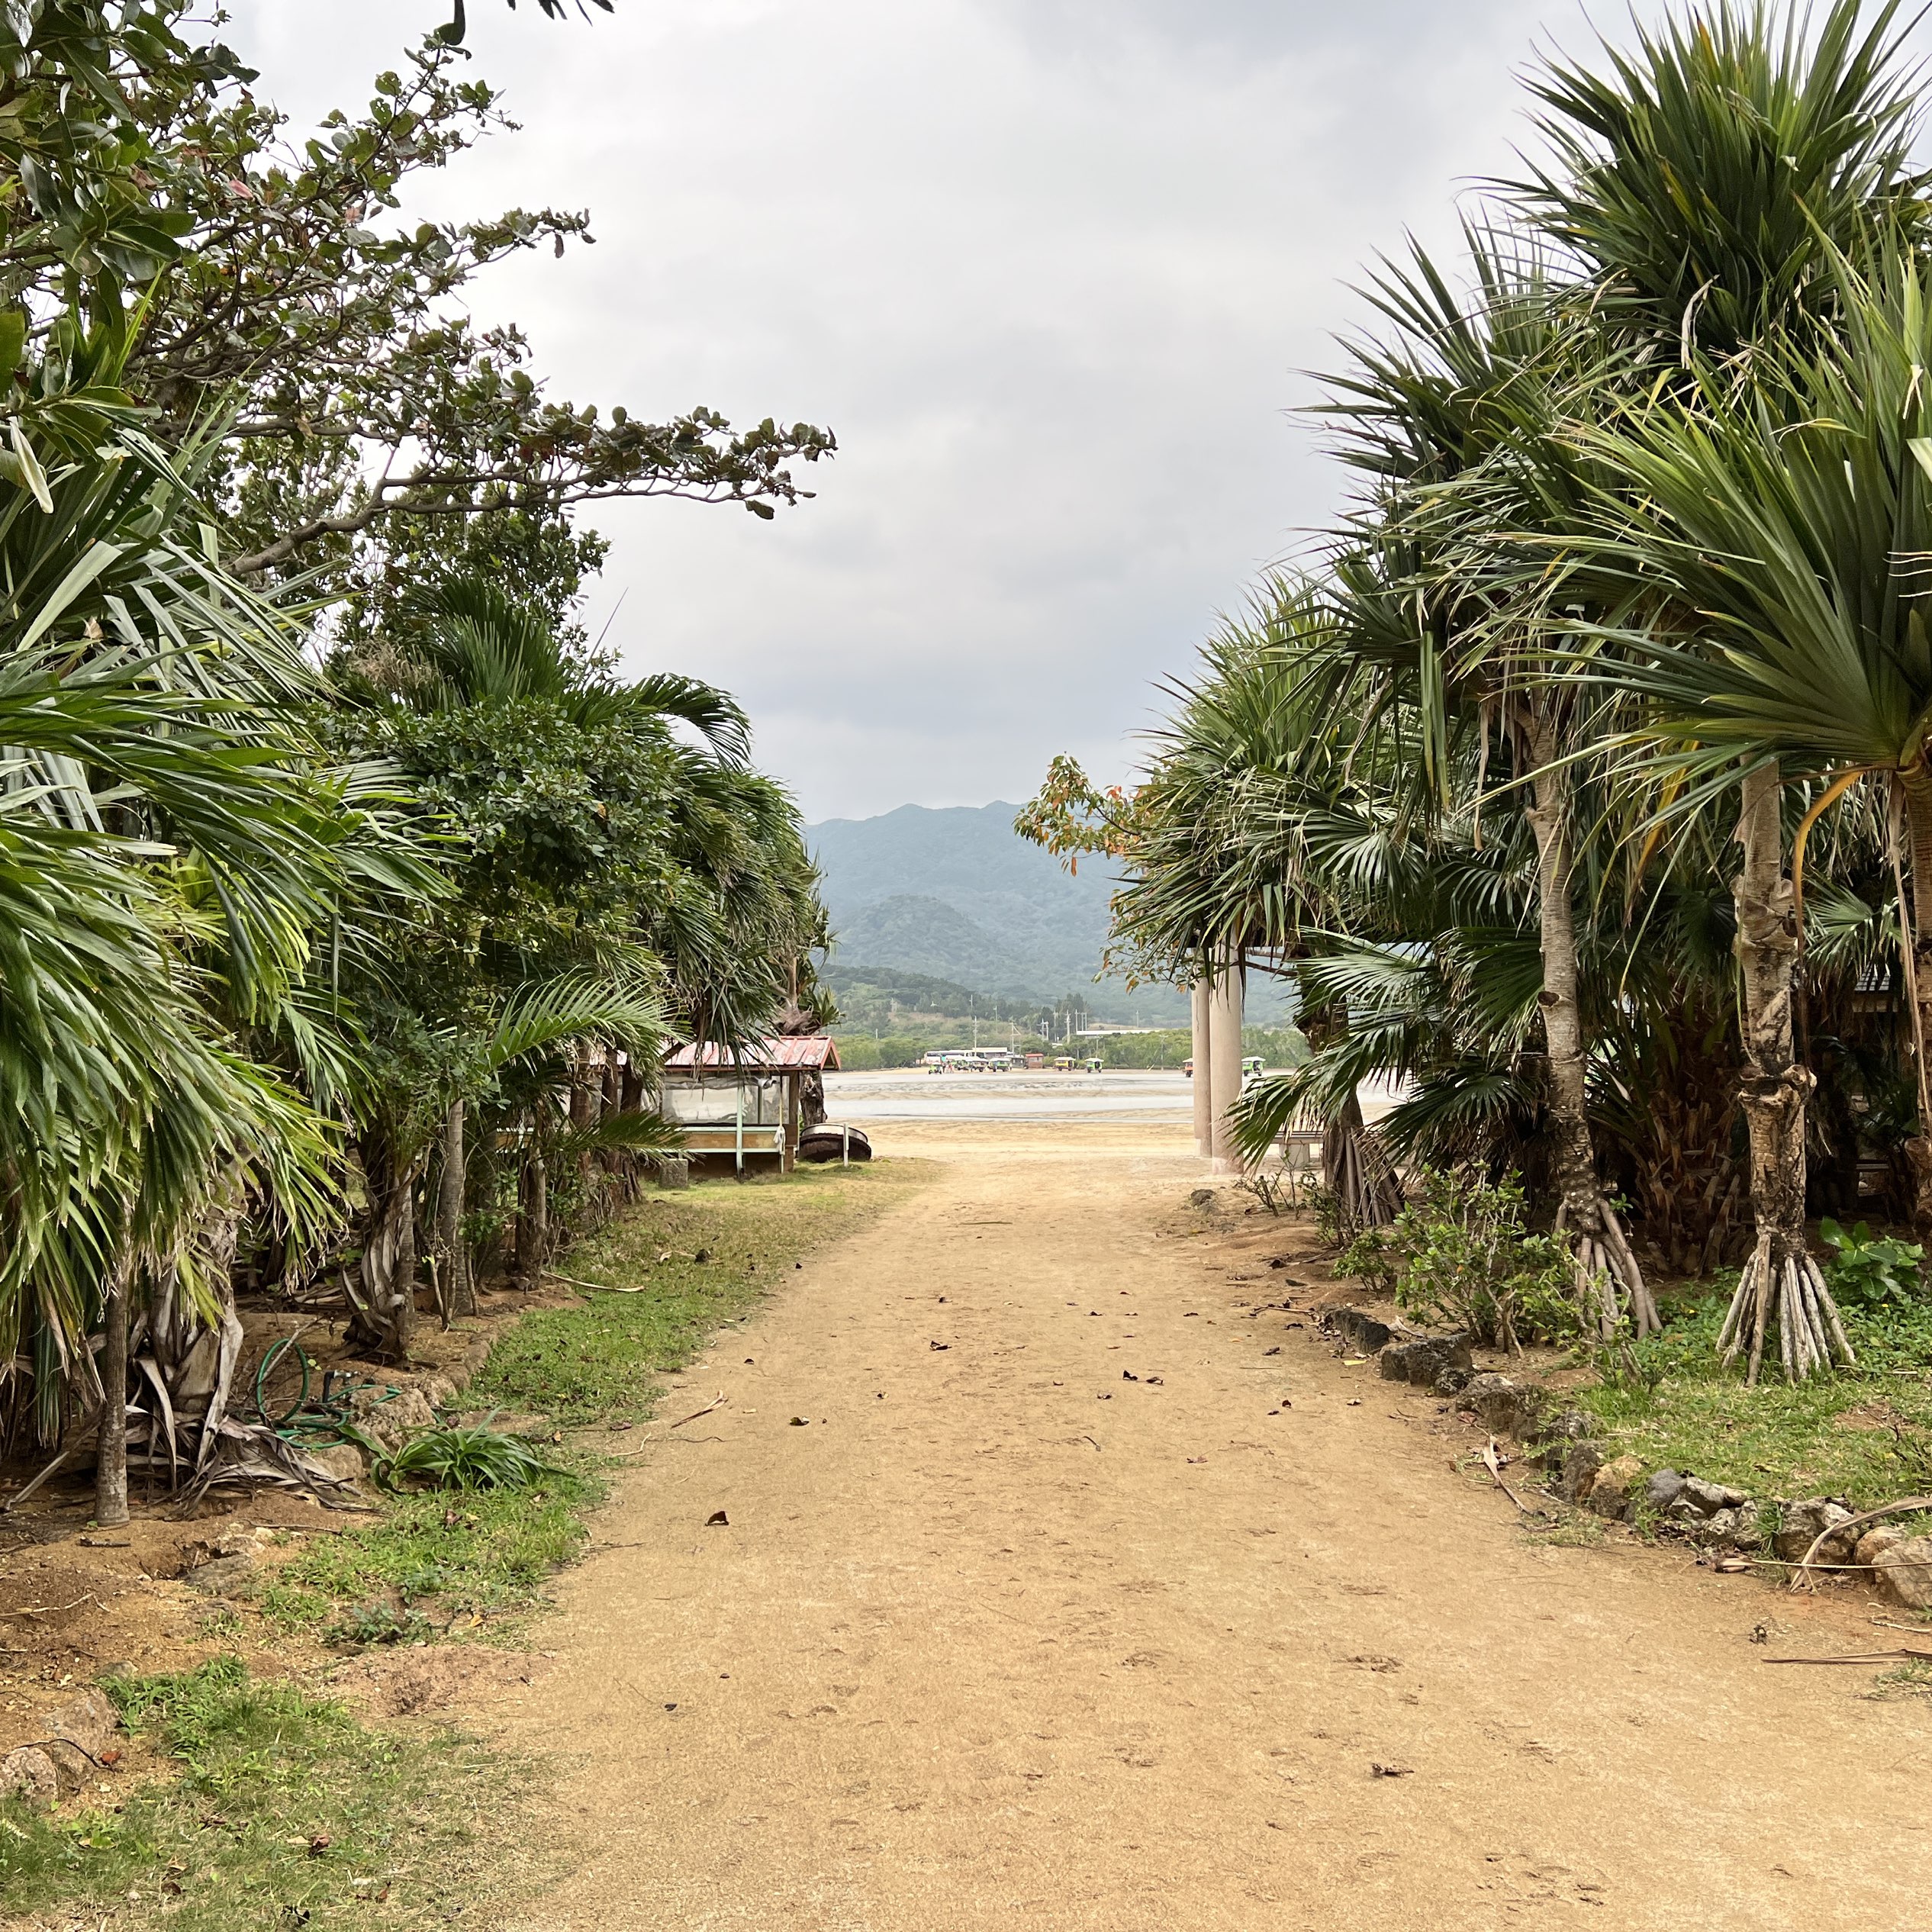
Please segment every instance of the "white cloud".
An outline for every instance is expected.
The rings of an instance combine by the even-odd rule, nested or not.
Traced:
[[[620,0],[616,18],[563,24],[470,0],[478,69],[504,87],[525,132],[470,156],[425,201],[449,212],[546,201],[594,209],[597,247],[507,267],[478,295],[479,314],[523,322],[557,394],[661,413],[705,401],[741,420],[771,413],[835,427],[842,453],[807,478],[818,498],[766,525],[740,512],[665,503],[601,506],[595,520],[615,542],[593,621],[624,598],[611,635],[636,667],[674,666],[726,683],[752,707],[763,762],[793,783],[811,817],[1025,795],[1055,749],[1073,749],[1106,777],[1125,771],[1161,675],[1182,670],[1212,616],[1331,510],[1338,484],[1307,423],[1285,414],[1312,396],[1300,369],[1331,360],[1327,337],[1361,313],[1343,284],[1375,250],[1449,233],[1458,186],[1508,166],[1522,104],[1514,78],[1541,26],[1579,40],[1574,0]],[[237,24],[272,97],[303,111],[362,95],[405,30],[443,17],[441,0],[339,0],[327,8],[254,0]]]

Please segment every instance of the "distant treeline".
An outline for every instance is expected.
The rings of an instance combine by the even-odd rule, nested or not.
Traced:
[[[1191,1035],[1183,1029],[1088,1040],[1055,1042],[1050,1048],[1040,1041],[1020,1041],[1022,1048],[1056,1056],[1098,1057],[1109,1067],[1135,1070],[1174,1069],[1181,1066],[1192,1052]],[[928,1050],[968,1044],[955,1028],[935,1028],[874,1037],[848,1033],[839,1036],[839,1049],[845,1071],[861,1071],[905,1067],[917,1064]],[[1295,1067],[1309,1058],[1308,1044],[1297,1029],[1245,1029],[1243,1037],[1244,1053],[1263,1057],[1270,1071]],[[987,1045],[1006,1044],[988,1036]]]

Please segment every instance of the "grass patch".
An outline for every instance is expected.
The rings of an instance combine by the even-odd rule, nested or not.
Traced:
[[[188,1673],[110,1684],[124,1720],[179,1766],[179,1776],[145,1786],[112,1808],[50,1818],[8,1802],[0,1814],[0,1900],[10,1914],[86,1910],[89,1924],[167,1925],[180,1932],[260,1932],[291,1927],[411,1928],[441,1924],[475,1908],[481,1875],[497,1870],[504,1847],[515,1840],[519,1783],[512,1766],[455,1734],[404,1737],[369,1729],[337,1705],[310,1698],[293,1686],[253,1681],[237,1660],[223,1657]]]
[[[702,1183],[681,1193],[649,1196],[606,1231],[571,1250],[566,1272],[576,1282],[640,1288],[638,1293],[590,1293],[581,1306],[532,1314],[497,1343],[467,1400],[542,1412],[565,1427],[649,1418],[656,1404],[655,1379],[687,1364],[720,1327],[746,1317],[810,1250],[850,1232],[923,1180],[920,1163],[801,1168],[788,1177]]]
[[[533,1312],[507,1329],[463,1404],[539,1414],[565,1428],[648,1417],[656,1402],[658,1377],[687,1364],[722,1326],[748,1315],[810,1251],[854,1229],[923,1179],[919,1163],[802,1169],[787,1177],[704,1183],[676,1193],[648,1196],[597,1236],[572,1249],[565,1267],[574,1280],[641,1286],[641,1293],[591,1293],[576,1306]],[[264,1588],[258,1608],[271,1627],[351,1645],[412,1641],[420,1635],[510,1634],[517,1617],[541,1605],[548,1578],[579,1556],[588,1536],[588,1516],[604,1494],[602,1459],[588,1450],[544,1444],[539,1453],[555,1467],[527,1489],[436,1489],[386,1497],[379,1521],[311,1543]]]
[[[279,1573],[259,1600],[263,1617],[286,1630],[312,1630],[339,1641],[400,1641],[420,1624],[437,1633],[458,1631],[540,1604],[549,1576],[578,1557],[588,1537],[587,1515],[604,1493],[593,1458],[571,1452],[567,1467],[526,1491],[437,1490],[390,1498],[380,1521],[338,1536],[315,1538]]]
[[[1722,1282],[1670,1312],[1666,1332],[1633,1345],[1637,1373],[1618,1373],[1598,1386],[1570,1391],[1565,1398],[1597,1418],[1609,1454],[1636,1453],[1650,1467],[1672,1467],[1763,1496],[1846,1496],[1866,1508],[1914,1493],[1932,1493],[1932,1309],[1844,1318],[1860,1366],[1792,1386],[1777,1380],[1773,1369],[1756,1390],[1745,1388],[1740,1372],[1720,1370],[1714,1345],[1731,1284]]]
[[[1876,1676],[1866,1695],[1872,1701],[1889,1701],[1909,1697],[1932,1702],[1932,1663],[1915,1658]]]

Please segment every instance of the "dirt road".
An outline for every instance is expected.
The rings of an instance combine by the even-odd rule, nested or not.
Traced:
[[[566,1585],[552,1673],[501,1717],[513,1740],[567,1758],[562,1818],[575,1876],[520,1922],[533,1932],[961,1932],[1010,1924],[1106,1932],[1296,1927],[1902,1927],[1927,1924],[1932,1709],[1868,1699],[1870,1673],[1768,1667],[1752,1627],[1773,1618],[1772,1649],[1833,1650],[1846,1637],[1843,1609],[1804,1610],[1750,1579],[1716,1578],[1653,1552],[1528,1547],[1507,1501],[1451,1473],[1431,1402],[1393,1396],[1254,1303],[1280,1299],[1193,1234],[1183,1206],[1200,1172],[1169,1129],[1077,1130],[1091,1151],[1055,1147],[1055,1129],[1000,1151],[933,1129],[919,1148],[944,1163],[934,1186],[806,1270],[752,1326],[726,1337],[681,1396],[729,1402],[648,1453],[600,1528],[610,1544]]]

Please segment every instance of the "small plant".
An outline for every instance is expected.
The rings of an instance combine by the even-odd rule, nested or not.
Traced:
[[[1240,1189],[1251,1194],[1271,1216],[1279,1217],[1298,1206],[1299,1190],[1296,1174],[1284,1167],[1270,1171],[1257,1170],[1236,1183]]]
[[[1578,1335],[1584,1328],[1575,1268],[1562,1243],[1554,1237],[1526,1232],[1522,1187],[1515,1180],[1494,1182],[1470,1170],[1426,1170],[1422,1174],[1416,1196],[1389,1228],[1369,1230],[1344,1250],[1335,1266],[1392,1294],[1404,1315],[1454,1326],[1482,1341],[1519,1351],[1524,1339],[1562,1341]]]
[[[1405,1253],[1394,1226],[1379,1226],[1366,1228],[1336,1257],[1332,1271],[1337,1277],[1354,1277],[1379,1295],[1394,1296]]]
[[[488,1420],[477,1425],[441,1427],[423,1430],[376,1463],[372,1473],[382,1486],[394,1490],[409,1486],[469,1489],[523,1489],[533,1487],[541,1479],[562,1473],[541,1458],[526,1440],[493,1428]]]
[[[1302,1201],[1314,1216],[1318,1238],[1326,1246],[1336,1247],[1341,1243],[1341,1203],[1338,1193],[1318,1180],[1311,1180],[1302,1184]]]
[[[1834,1296],[1841,1305],[1867,1312],[1900,1311],[1921,1307],[1925,1298],[1924,1247],[1890,1236],[1875,1236],[1864,1221],[1850,1231],[1828,1216],[1819,1222],[1819,1237],[1833,1252],[1829,1280]]]
[[[339,1646],[362,1648],[403,1644],[429,1639],[433,1634],[433,1627],[423,1616],[413,1610],[399,1611],[387,1603],[376,1602],[356,1606],[337,1622],[330,1626],[326,1634],[328,1641]]]

